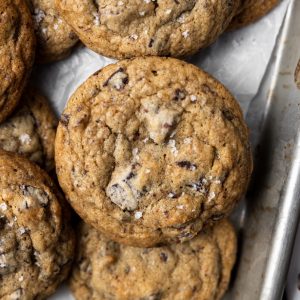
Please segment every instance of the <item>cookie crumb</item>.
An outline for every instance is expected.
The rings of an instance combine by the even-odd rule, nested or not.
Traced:
[[[178,209],[183,210],[185,206],[183,205],[179,205],[175,207]]]

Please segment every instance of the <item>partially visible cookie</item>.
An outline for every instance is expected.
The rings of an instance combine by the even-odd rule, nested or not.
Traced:
[[[34,59],[35,47],[35,37],[32,19],[30,12],[24,0],[1,0],[0,3],[0,65],[0,123],[11,113],[16,106],[22,94],[23,89],[26,83],[32,67]]]
[[[37,37],[37,58],[38,62],[44,63],[59,60],[69,55],[71,51],[74,46],[78,41],[76,34],[72,31],[71,27],[60,17],[55,7],[55,0],[27,0],[30,4],[31,9],[34,22],[35,29]]]
[[[21,154],[25,156],[34,162],[39,164],[43,168],[48,171],[52,171],[54,168],[54,145],[57,123],[57,119],[46,99],[35,90],[31,88],[25,91],[19,106],[14,113],[4,122],[0,126],[0,148],[4,149],[4,150]]]
[[[250,3],[245,3],[245,4],[242,10],[239,14],[234,17],[230,24],[228,29],[231,30],[239,29],[240,28],[248,25],[258,20],[262,17],[264,16],[271,11],[274,7],[280,3],[280,0],[258,0],[256,1],[250,1]]]
[[[68,211],[63,211],[63,198],[51,180],[46,173],[23,157],[0,150],[0,299],[4,300],[17,299],[23,299],[27,300],[42,299],[53,293],[61,282],[67,277],[73,259],[75,242],[73,230],[70,228]]]
[[[107,239],[100,233],[93,228],[84,224],[80,229],[77,255],[70,283],[72,291],[78,300],[135,300],[139,299],[148,300],[177,300],[181,299],[198,300],[213,300],[220,299],[228,287],[232,268],[235,262],[236,252],[236,234],[228,221],[221,221],[212,229],[208,229],[201,233],[191,241],[180,244],[154,248],[135,248],[122,245]]]
[[[175,0],[146,0],[142,1],[128,0],[124,1],[114,0],[84,0],[56,0],[57,7],[61,15],[74,29],[83,43],[93,50],[103,55],[115,58],[126,58],[147,55],[172,56],[178,57],[192,54],[214,42],[217,38],[227,27],[231,19],[235,15],[241,0],[195,0],[185,0],[181,1]]]
[[[55,145],[56,170],[60,184],[72,206],[83,219],[114,240],[134,246],[147,247],[162,243],[183,241],[194,237],[206,223],[214,222],[228,215],[247,188],[252,168],[252,163],[248,137],[248,131],[238,104],[229,92],[221,84],[197,67],[172,58],[147,57],[120,61],[104,68],[93,75],[77,89],[69,101],[63,113],[58,127]]]

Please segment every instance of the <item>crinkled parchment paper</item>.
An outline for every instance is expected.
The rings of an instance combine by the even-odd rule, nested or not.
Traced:
[[[251,100],[257,92],[273,49],[279,29],[283,19],[287,6],[288,0],[285,0],[267,16],[260,21],[241,30],[225,33],[214,45],[187,60],[202,68],[214,76],[227,86],[240,103],[245,114]],[[38,86],[49,99],[59,115],[61,113],[68,99],[75,89],[89,77],[93,73],[114,60],[103,57],[80,45],[69,58],[59,62],[36,67],[33,77],[34,85]],[[55,295],[50,298],[53,300],[69,300],[73,299],[66,286],[63,286]],[[296,280],[290,280],[295,286]],[[300,246],[300,235],[298,243]],[[300,298],[292,298],[296,300]]]

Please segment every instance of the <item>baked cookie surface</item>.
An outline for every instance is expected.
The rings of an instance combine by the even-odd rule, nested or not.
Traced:
[[[69,226],[67,212],[62,217],[62,197],[46,173],[23,157],[0,150],[0,299],[4,300],[17,299],[28,300],[43,299],[54,292],[59,284],[65,279],[68,273],[73,259],[75,242],[73,232]]]
[[[253,23],[261,18],[271,11],[274,7],[280,3],[280,0],[258,0],[256,1],[249,1],[249,3],[248,4],[245,0],[245,3],[240,13],[235,16],[231,22],[228,29],[231,30],[238,29]]]
[[[121,61],[106,67],[93,75],[72,95],[62,116],[58,127],[55,145],[56,170],[60,184],[73,207],[83,219],[114,240],[136,246],[145,247],[164,242],[182,241],[193,237],[200,231],[205,223],[215,221],[227,215],[246,190],[252,167],[247,128],[244,122],[240,107],[228,91],[218,82],[195,66],[170,58],[149,57]]]
[[[11,152],[18,153],[25,156],[34,162],[38,164],[44,169],[51,172],[54,168],[54,145],[57,123],[57,119],[46,99],[35,90],[31,88],[24,91],[23,97],[16,111],[5,121],[0,126],[0,148]]]
[[[75,261],[70,283],[72,292],[78,300],[112,300],[143,300],[180,300],[184,299],[195,300],[207,300],[220,299],[223,295],[228,286],[232,269],[235,261],[236,251],[236,237],[233,229],[229,222],[221,221],[212,229],[207,229],[192,240],[181,244],[175,244],[168,246],[153,248],[136,248],[122,245],[107,239],[93,228],[85,224],[80,228],[77,257]]]
[[[71,50],[78,41],[78,38],[71,28],[59,15],[55,7],[55,0],[27,0],[31,9],[35,30],[37,37],[37,61],[44,63],[54,61],[64,58],[70,54]]]
[[[17,104],[21,96],[24,87],[30,74],[31,68],[34,60],[35,46],[35,37],[32,19],[28,8],[24,0],[1,0],[0,3],[0,65],[0,123],[11,113]]]
[[[56,0],[57,8],[62,16],[73,28],[83,43],[93,50],[103,55],[115,58],[127,58],[146,55],[173,56],[178,57],[192,54],[215,41],[218,36],[224,31],[240,5],[240,0],[186,0],[182,1],[166,0],[145,0],[141,1],[127,0]]]

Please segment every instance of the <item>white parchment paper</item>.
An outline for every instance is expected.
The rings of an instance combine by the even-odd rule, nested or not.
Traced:
[[[250,101],[257,92],[276,41],[276,38],[284,16],[286,9],[289,0],[285,0],[267,16],[258,22],[243,29],[233,32],[225,33],[217,42],[207,49],[187,60],[202,68],[214,76],[227,86],[241,104],[244,113],[246,113]],[[70,57],[60,62],[38,66],[34,71],[32,82],[48,97],[58,114],[62,112],[65,105],[70,96],[76,89],[81,84],[93,73],[108,64],[115,61],[102,56],[80,45]],[[293,267],[293,274],[290,274],[289,295],[289,299],[300,300],[300,293],[297,292],[296,285],[295,271]],[[69,300],[73,299],[67,287],[63,286],[57,293],[50,298],[53,300]],[[300,233],[297,245],[300,246]]]

